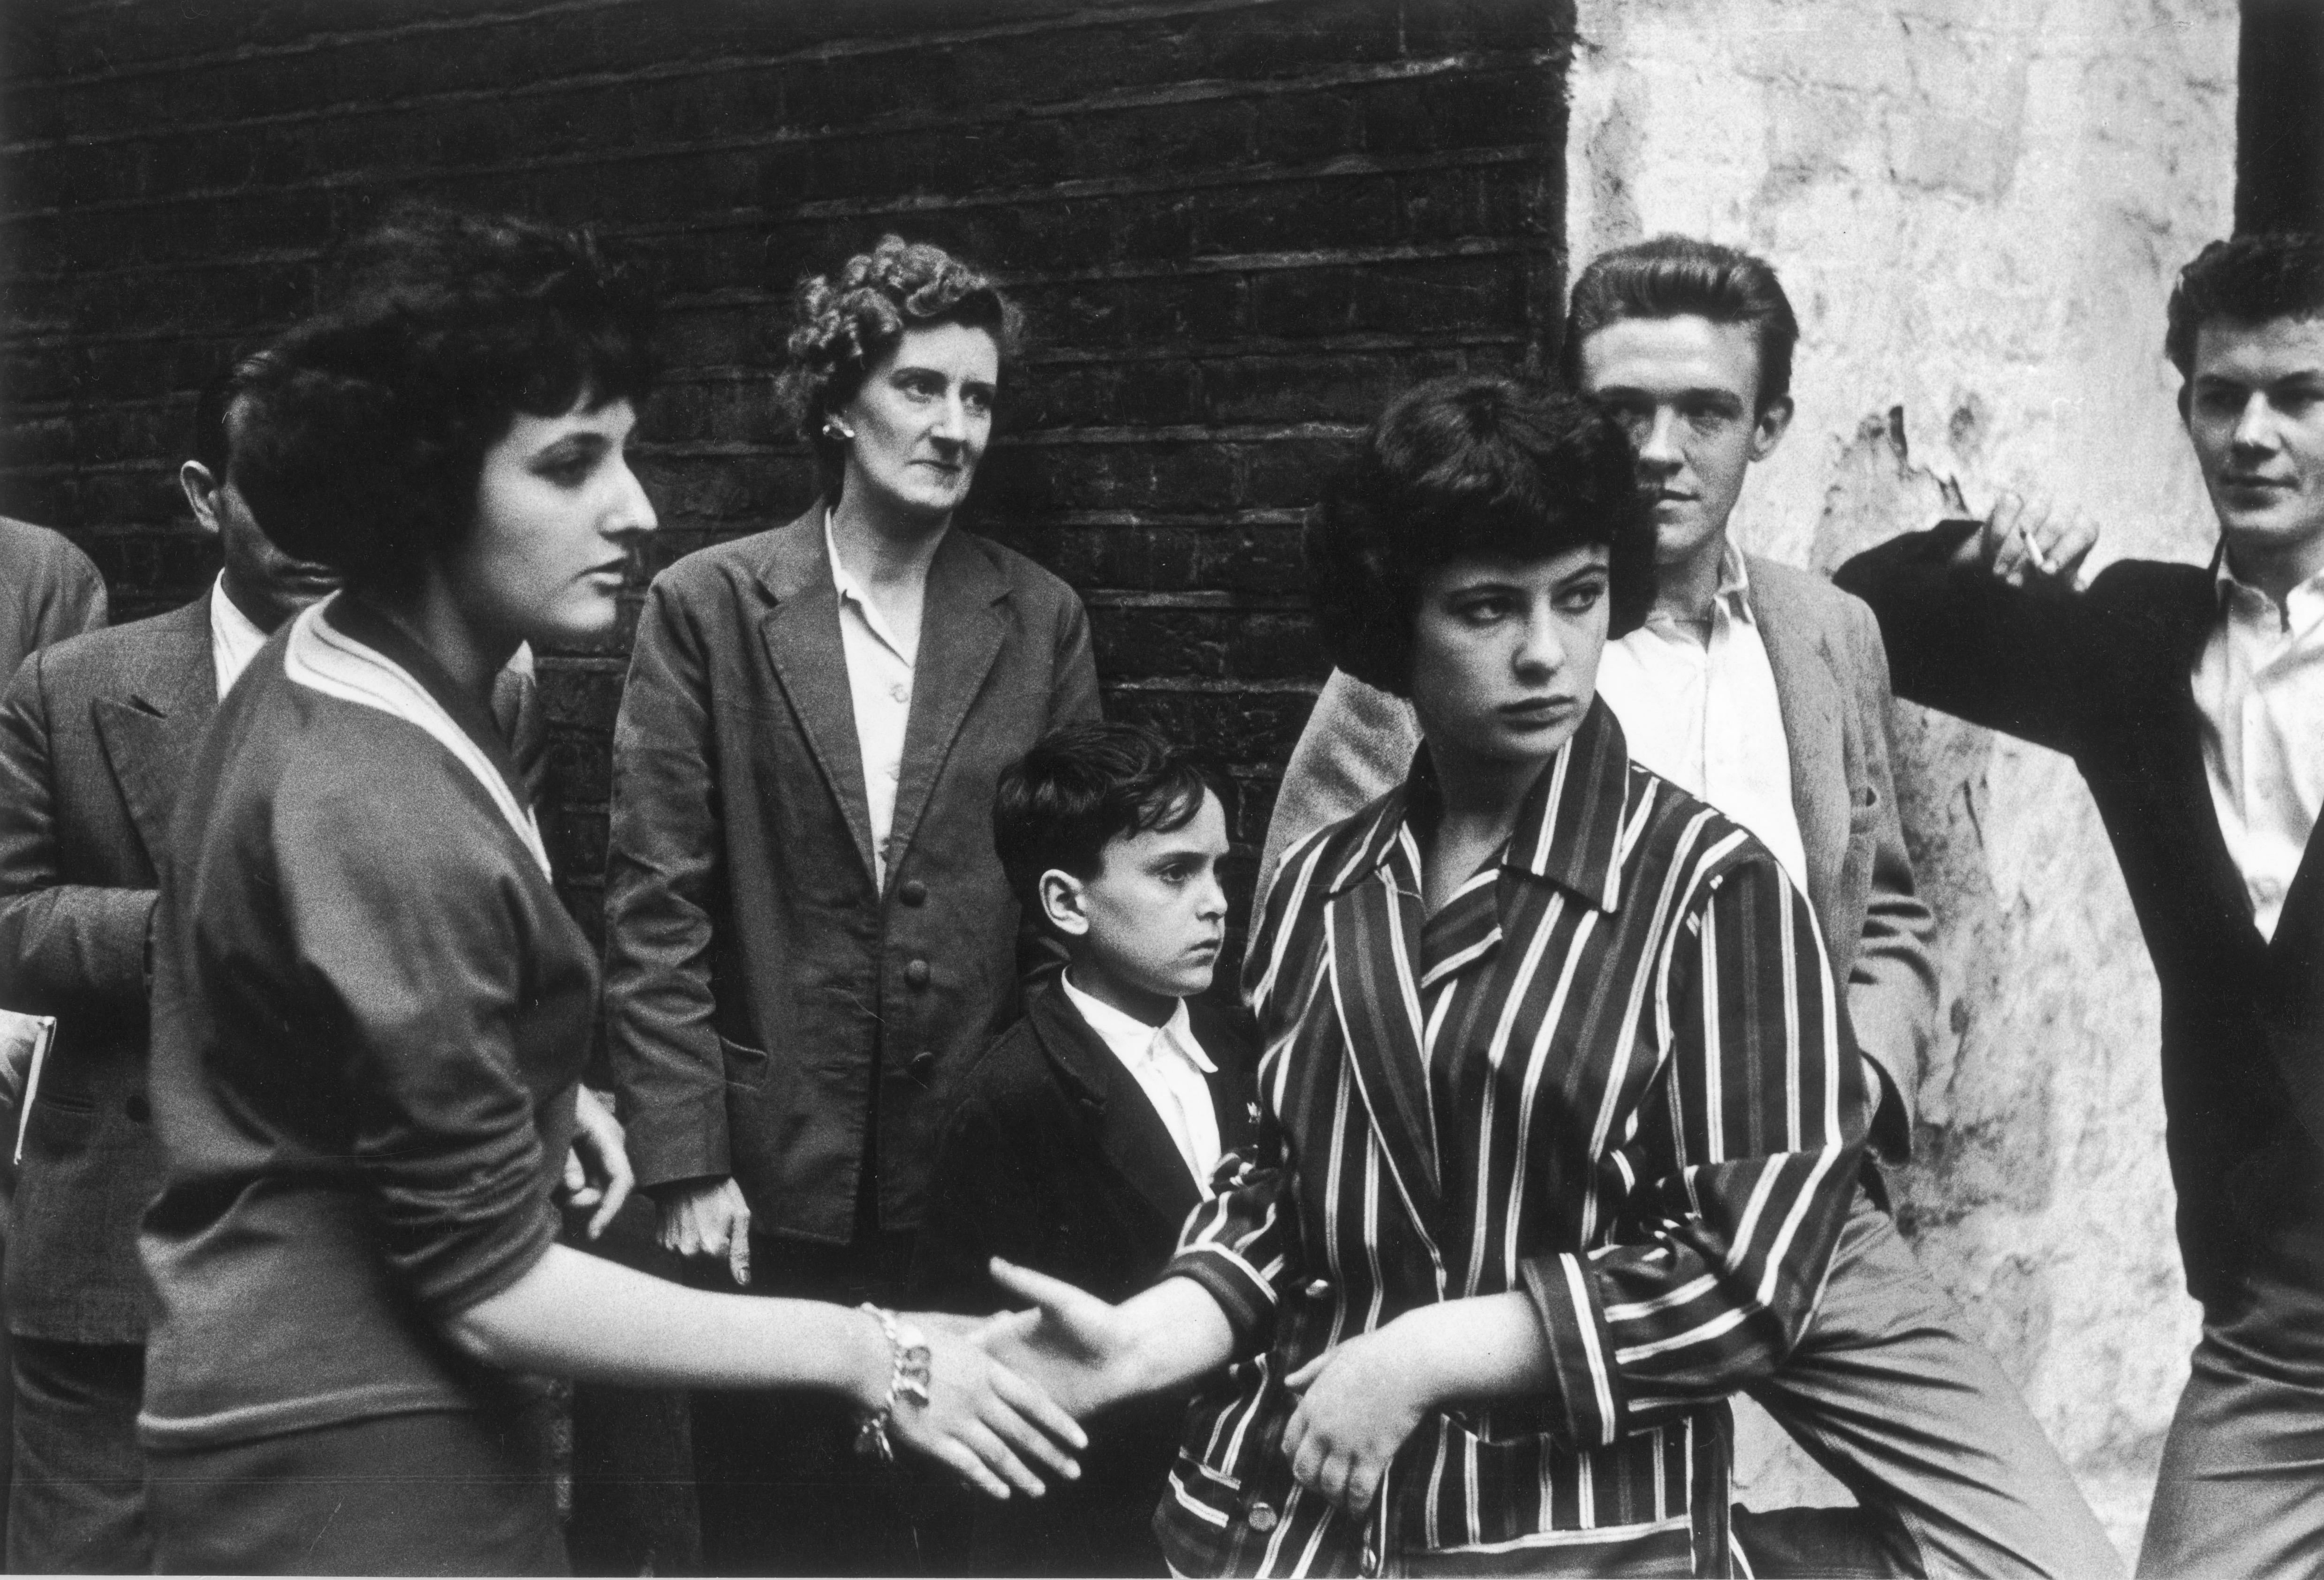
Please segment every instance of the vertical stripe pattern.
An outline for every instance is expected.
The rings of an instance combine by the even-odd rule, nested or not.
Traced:
[[[1773,1370],[1806,1326],[1852,1192],[1870,1113],[1810,910],[1767,851],[1737,826],[1628,761],[1618,723],[1599,706],[1536,784],[1503,855],[1426,917],[1411,808],[1431,794],[1425,763],[1379,803],[1294,848],[1252,939],[1247,979],[1263,1035],[1261,1141],[1226,1191],[1191,1217],[1170,1271],[1198,1280],[1220,1299],[1248,1356],[1196,1405],[1160,1525],[1173,1564],[1189,1574],[1353,1574],[1383,1540],[1398,1552],[1536,1546],[1559,1566],[1587,1573],[1594,1546],[1669,1540],[1708,1573],[1725,1573],[1726,1478],[1724,1400]],[[1278,1441],[1295,1402],[1278,1381],[1330,1346],[1426,1302],[1524,1291],[1539,1312],[1556,1381],[1547,1395],[1454,1409],[1425,1420],[1390,1469],[1381,1512],[1360,1526],[1294,1487]]]

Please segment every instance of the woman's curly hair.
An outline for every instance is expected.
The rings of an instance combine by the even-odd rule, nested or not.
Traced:
[[[870,252],[854,255],[834,275],[812,276],[799,282],[796,326],[786,342],[790,363],[778,383],[779,399],[798,434],[813,448],[825,494],[835,496],[844,472],[845,443],[824,431],[826,417],[855,396],[872,365],[895,346],[907,329],[957,322],[991,333],[1004,361],[1018,352],[1023,331],[1022,314],[989,275],[932,244],[908,243],[891,233]]]
[[[1597,406],[1547,384],[1489,375],[1454,375],[1421,383],[1391,401],[1330,483],[1323,509],[1305,531],[1305,550],[1313,606],[1334,664],[1361,681],[1400,696],[1409,695],[1413,629],[1422,583],[1431,572],[1463,555],[1499,555],[1529,561],[1594,543],[1609,550],[1609,636],[1619,637],[1641,624],[1655,597],[1655,539],[1650,509],[1637,486],[1634,450],[1619,425]]]
[[[650,302],[626,275],[602,257],[589,235],[515,217],[483,217],[410,205],[345,247],[327,270],[324,310],[272,342],[239,387],[234,477],[262,528],[287,553],[337,567],[354,585],[408,586],[432,554],[457,541],[472,528],[483,458],[521,413],[556,417],[582,402],[641,402],[651,386]]]

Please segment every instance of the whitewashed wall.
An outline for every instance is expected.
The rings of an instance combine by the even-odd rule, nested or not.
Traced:
[[[2161,352],[2164,303],[2174,271],[2232,219],[2236,6],[2229,0],[1581,0],[1582,48],[1572,76],[1568,226],[1575,268],[1605,248],[1666,230],[1697,234],[1762,253],[1779,268],[1803,325],[1794,379],[1799,416],[1784,449],[1756,471],[1737,518],[1747,548],[1826,570],[1860,546],[2029,482],[2090,511],[2107,529],[2100,555],[2203,559],[2215,535],[2173,405],[2177,379]],[[1895,720],[1907,831],[1942,929],[1943,1030],[1921,1082],[1920,1161],[1896,1182],[1920,1256],[2024,1389],[2126,1555],[2135,1554],[2163,1431],[2196,1329],[2173,1246],[2159,1099],[2156,990],[2116,866],[2080,781],[2062,759],[1903,707]],[[1744,1424],[1745,1497],[1757,1504],[1846,1500],[1762,1418]]]

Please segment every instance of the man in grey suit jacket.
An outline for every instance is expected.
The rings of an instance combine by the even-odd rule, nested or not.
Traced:
[[[283,555],[265,537],[234,484],[232,445],[244,361],[205,389],[197,411],[197,457],[182,467],[180,480],[198,523],[220,539],[225,568],[205,596],[165,614],[73,639],[26,660],[0,706],[0,1006],[59,1017],[59,1030],[28,1119],[6,1261],[6,1312],[13,1339],[16,1440],[6,1555],[10,1572],[138,1573],[152,1567],[134,1424],[142,1391],[148,1294],[136,1251],[137,1224],[161,1178],[146,1096],[148,929],[156,897],[156,863],[198,740],[220,697],[276,628],[337,584],[334,572]],[[494,701],[522,765],[539,762],[528,677],[508,676]]]
[[[1577,279],[1569,312],[1565,372],[1623,418],[1639,450],[1641,484],[1656,494],[1658,602],[1645,628],[1608,647],[1599,679],[1638,761],[1736,818],[1769,846],[1810,900],[1880,1102],[1873,1130],[1877,1150],[1897,1160],[1909,1149],[1920,1062],[1933,1023],[1937,980],[1924,944],[1932,920],[1914,890],[1895,804],[1887,742],[1888,677],[1878,628],[1866,606],[1817,577],[1736,551],[1726,531],[1748,467],[1776,448],[1790,420],[1789,363],[1797,325],[1771,268],[1756,257],[1668,236],[1603,255]],[[1894,1225],[1873,1172],[1844,1233],[1815,1321],[1784,1368],[1754,1398],[1865,1503],[1895,1513],[1910,1548],[1893,1555],[1898,1571],[1935,1575],[2104,1575],[2121,1566],[2061,1460],[1993,1358],[1963,1335],[1960,1311],[1923,1272]],[[1356,809],[1402,779],[1419,738],[1407,704],[1335,671],[1327,683],[1289,764],[1268,837],[1261,889],[1291,841]],[[1761,1567],[1788,1573],[1815,1555],[1768,1553]]]

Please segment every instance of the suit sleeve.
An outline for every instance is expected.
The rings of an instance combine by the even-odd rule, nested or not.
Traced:
[[[1953,564],[1954,552],[1976,529],[1972,523],[1952,522],[1926,532],[1902,535],[1851,559],[1834,574],[1834,583],[1868,605],[1877,618],[1896,696],[2069,754],[2078,752],[2097,688],[2108,685],[2097,627],[2105,617],[2089,596],[2011,587],[1977,567]]]
[[[1868,609],[1851,600],[1849,607],[1857,707],[1864,743],[1861,784],[1850,786],[1851,795],[1870,797],[1873,841],[1867,909],[1846,991],[1848,1013],[1858,1044],[1898,1085],[1909,1108],[1933,1029],[1939,994],[1938,975],[1928,947],[1936,926],[1932,913],[1917,893],[1910,858],[1904,845],[1890,759],[1888,671],[1877,623]]]
[[[321,1005],[331,1047],[342,1062],[353,1154],[368,1185],[382,1251],[393,1275],[439,1323],[510,1287],[538,1261],[556,1238],[532,1094],[516,1065],[515,1022],[526,1004],[525,961],[533,948],[513,887],[521,879],[481,811],[443,781],[408,778],[399,783],[339,786],[333,794],[279,799],[270,838],[272,867],[308,1001]]]
[[[723,1055],[716,1034],[711,978],[712,893],[723,882],[724,852],[706,652],[702,635],[665,578],[649,590],[614,731],[606,885],[605,1030],[632,1162],[641,1186],[725,1178],[731,1173]]]
[[[1812,1314],[1855,1188],[1868,1116],[1860,1065],[1843,1031],[1812,911],[1770,856],[1757,850],[1715,876],[1666,947],[1654,1013],[1665,1058],[1631,1140],[1609,1154],[1598,1185],[1615,1220],[1615,1242],[1591,1251],[1532,1257],[1519,1268],[1549,1341],[1564,1437],[1591,1447],[1728,1397],[1771,1373],[1791,1352]]]
[[[61,882],[57,797],[45,655],[36,653],[21,666],[0,705],[0,1005],[32,1013],[118,1012],[123,1005],[144,1003],[147,937],[156,897],[152,890],[91,886]]]
[[[1286,850],[1308,835],[1354,813],[1404,780],[1421,739],[1408,703],[1334,670],[1323,687],[1286,768],[1267,832],[1256,893],[1266,896]]]

